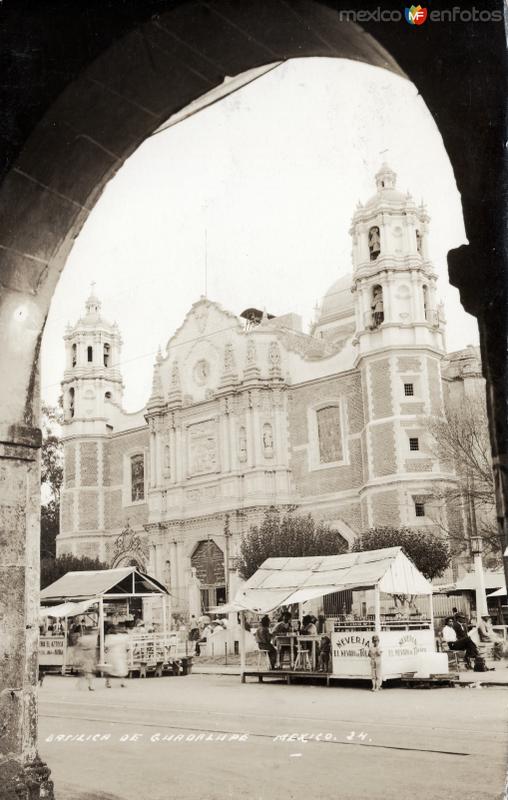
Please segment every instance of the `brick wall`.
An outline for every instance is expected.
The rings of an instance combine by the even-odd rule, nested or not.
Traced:
[[[372,455],[372,469],[373,477],[380,477],[396,473],[397,469],[396,458],[396,451],[395,428],[393,422],[389,422],[371,426],[370,431],[370,439]]]
[[[74,521],[74,493],[64,491],[61,496],[60,519],[60,523],[61,531],[65,533],[73,531]]]
[[[401,522],[400,517],[398,494],[396,490],[390,490],[383,492],[371,493],[372,527],[389,526],[399,526]]]
[[[98,530],[98,504],[99,492],[95,490],[89,490],[87,491],[80,491],[78,500],[79,522],[79,530]]]
[[[438,415],[442,413],[442,405],[440,388],[441,384],[441,380],[440,371],[438,363],[435,359],[427,358],[427,368],[429,388],[431,413],[433,415]]]
[[[108,452],[107,458],[108,464],[107,470],[110,486],[116,486],[123,484],[124,477],[123,472],[123,465],[124,455],[135,450],[142,452],[149,447],[149,432],[147,427],[146,430],[124,434],[110,439],[107,446]],[[145,470],[149,467],[145,462]]]
[[[369,367],[370,385],[370,397],[372,412],[372,418],[375,419],[392,416],[394,414],[390,375],[390,363],[388,358],[372,362]]]
[[[104,504],[105,508],[105,526],[106,530],[113,530],[125,527],[128,518],[131,526],[142,525],[148,522],[148,507],[147,503],[132,505],[123,507],[122,500],[123,496],[122,489],[119,487],[106,491]]]
[[[79,446],[80,456],[80,482],[81,486],[98,486],[98,446],[97,442],[81,442]]]
[[[318,400],[320,403],[345,401],[348,430],[343,432],[343,448],[349,450],[349,463],[335,467],[328,467],[321,469],[309,470],[308,454],[306,449],[292,451],[290,464],[292,471],[295,488],[301,496],[314,496],[354,488],[362,484],[362,453],[359,439],[348,439],[348,434],[360,433],[364,425],[363,408],[360,373],[351,373],[318,383],[306,384],[292,388],[288,409],[290,444],[292,448],[307,445],[311,448],[315,443],[309,442],[308,416],[309,408],[313,408]]]
[[[398,372],[405,373],[412,373],[421,371],[422,367],[421,359],[415,357],[409,356],[401,356],[397,358],[397,368]]]
[[[68,443],[64,445],[64,466],[65,486],[72,489],[75,485],[76,472],[75,467],[76,447],[74,443]]]

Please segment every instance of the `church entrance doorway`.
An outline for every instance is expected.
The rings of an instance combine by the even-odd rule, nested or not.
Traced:
[[[224,553],[212,539],[199,541],[191,557],[191,566],[195,569],[200,589],[202,611],[206,613],[208,609],[226,602],[226,586]]]

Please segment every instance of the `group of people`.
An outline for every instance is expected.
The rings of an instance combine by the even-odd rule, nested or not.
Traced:
[[[278,669],[278,652],[275,643],[277,637],[286,636],[292,633],[296,633],[301,636],[318,636],[318,619],[312,615],[305,615],[301,622],[293,619],[289,612],[284,612],[274,626],[268,615],[263,616],[256,630],[255,636],[259,649],[268,653],[271,669]],[[329,666],[331,650],[331,638],[325,634],[321,636],[318,648],[318,655],[319,671],[329,671]],[[301,646],[310,650],[311,642],[302,642]]]
[[[441,637],[451,651],[465,651],[465,663],[468,668],[472,668],[472,661],[479,662],[481,658],[477,644],[470,634],[467,617],[453,608],[453,617],[447,618],[441,632]],[[498,636],[493,629],[490,615],[483,615],[476,629],[479,643],[491,644],[494,660],[500,660],[505,652],[505,646],[502,639]]]
[[[83,688],[87,686],[89,691],[95,691],[94,681],[95,675],[99,668],[98,660],[99,648],[99,632],[97,627],[84,627],[78,623],[71,628],[72,643],[74,650],[74,665],[79,672],[78,688]],[[128,657],[130,646],[130,640],[126,628],[119,625],[110,624],[105,630],[105,654],[106,664],[100,666],[100,670],[106,674],[105,688],[112,688],[112,681],[119,681],[121,688],[126,686],[125,680],[129,672]]]
[[[195,615],[191,615],[189,625],[189,632],[188,637],[190,641],[195,643],[195,655],[199,656],[201,652],[200,645],[206,643],[209,637],[217,630],[222,630],[227,629],[227,619],[219,619],[213,620],[207,615],[203,615],[197,619]]]

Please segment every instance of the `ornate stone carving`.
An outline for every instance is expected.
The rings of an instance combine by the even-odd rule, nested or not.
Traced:
[[[254,341],[252,338],[248,340],[247,347],[246,360],[247,366],[254,366],[256,362],[257,358],[256,346]]]
[[[233,347],[231,343],[227,343],[225,346],[224,355],[224,372],[227,373],[233,372],[235,369],[234,354]]]
[[[210,367],[206,359],[201,359],[196,362],[193,372],[194,381],[200,386],[204,385],[208,379],[210,372]]]
[[[280,361],[281,359],[280,354],[280,350],[277,342],[273,341],[270,343],[269,354],[269,362],[271,367],[280,367]]]
[[[189,456],[190,474],[201,474],[215,471],[217,468],[217,448],[216,425],[215,420],[208,420],[203,422],[194,424],[188,427]]]
[[[145,537],[138,533],[132,530],[128,520],[126,526],[116,538],[113,544],[112,567],[119,566],[122,562],[127,563],[131,560],[137,564],[141,570],[145,570],[147,565],[149,556],[148,547]]]
[[[204,333],[208,317],[208,306],[204,303],[195,308],[194,313],[198,329],[201,334]]]

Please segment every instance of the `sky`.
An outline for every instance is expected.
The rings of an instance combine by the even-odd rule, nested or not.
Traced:
[[[413,84],[380,68],[336,59],[313,58],[288,61],[226,98],[146,140],[107,185],[74,244],[53,299],[44,334],[41,358],[42,397],[49,403],[57,402],[64,365],[64,329],[81,315],[93,280],[106,319],[117,321],[124,341],[120,367],[126,384],[124,406],[128,412],[144,407],[149,397],[154,359],[159,344],[163,349],[191,306],[203,293],[237,315],[250,306],[277,315],[294,311],[302,316],[307,331],[317,304],[335,279],[351,272],[350,220],[359,199],[364,203],[375,191],[374,174],[385,159],[398,174],[397,188],[410,191],[418,204],[423,198],[430,214],[430,252],[438,277],[438,296],[444,300],[447,319],[447,350],[452,351],[478,342],[477,322],[460,307],[458,291],[447,283],[446,252],[466,242],[459,195],[438,128]]]

